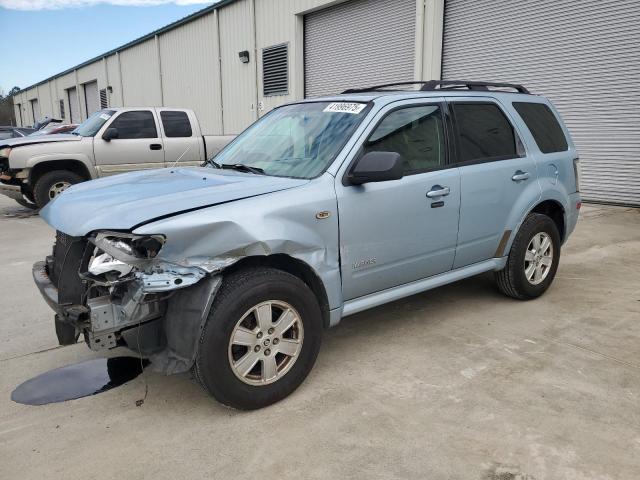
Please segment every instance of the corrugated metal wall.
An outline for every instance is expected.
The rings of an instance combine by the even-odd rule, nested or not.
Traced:
[[[369,85],[414,80],[415,48],[416,0],[357,0],[328,8],[306,15],[304,27],[305,31],[305,94],[310,97],[339,93],[347,88],[362,87]]]
[[[168,32],[159,37],[160,44],[164,106],[190,108],[196,111],[203,131],[222,133],[222,115],[220,93],[218,52],[218,40],[215,15],[208,15],[183,26],[182,28]]]
[[[134,106],[149,105],[162,106],[162,95],[159,74],[160,70],[157,45],[155,39],[151,39],[120,52],[120,59],[123,88],[124,106]]]
[[[550,0],[533,2],[480,0],[473,2],[462,0],[450,0],[446,2],[443,56],[443,79],[476,79],[522,83],[533,92],[544,94],[557,106],[569,128],[581,158],[583,197],[588,200],[640,205],[640,3],[636,0]]]

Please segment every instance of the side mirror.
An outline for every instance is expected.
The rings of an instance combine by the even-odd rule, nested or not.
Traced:
[[[102,136],[102,139],[108,142],[112,140],[113,139],[117,139],[119,136],[118,130],[116,128],[110,127],[111,128],[107,128],[107,129]]]
[[[401,179],[403,176],[403,163],[402,156],[395,152],[372,151],[365,154],[359,159],[347,177],[349,181],[352,185],[359,185],[371,182],[378,182]]]

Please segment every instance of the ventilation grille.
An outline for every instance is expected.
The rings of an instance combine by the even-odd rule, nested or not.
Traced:
[[[64,100],[60,99],[62,100],[59,100],[59,109],[60,117],[61,119],[65,119],[65,111]]]
[[[107,90],[105,89],[100,89],[99,93],[100,99],[100,108],[103,109],[108,108],[108,103]]]
[[[283,95],[288,93],[288,44],[275,46],[262,49],[263,86],[263,96],[278,95]]]

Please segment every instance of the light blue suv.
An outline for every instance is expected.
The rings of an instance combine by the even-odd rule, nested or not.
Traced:
[[[316,361],[323,329],[338,324],[342,317],[483,272],[494,271],[500,291],[521,301],[538,297],[551,285],[558,266],[561,246],[575,227],[580,206],[578,156],[566,128],[550,102],[518,85],[431,81],[411,84],[384,85],[281,106],[257,121],[202,168],[134,172],[75,185],[41,211],[42,218],[58,231],[52,255],[33,266],[34,280],[56,314],[55,323],[60,344],[74,344],[81,333],[94,351],[125,345],[151,360],[152,367],[167,374],[192,370],[204,387],[223,403],[245,410],[262,407],[284,398],[300,385]]]

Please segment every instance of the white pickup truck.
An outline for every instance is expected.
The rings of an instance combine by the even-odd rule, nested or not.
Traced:
[[[175,164],[182,166],[199,165],[216,153],[231,140],[234,136],[203,136],[196,115],[192,110],[160,107],[142,107],[138,108],[110,108],[96,112],[69,134],[63,134],[0,140],[0,192],[14,199],[22,205],[41,208],[70,185],[108,175],[135,170],[169,167]]]

